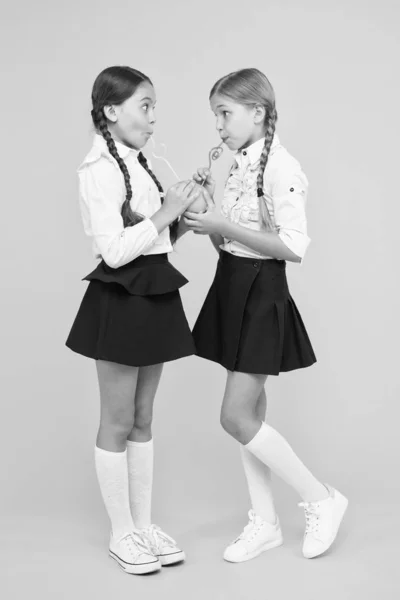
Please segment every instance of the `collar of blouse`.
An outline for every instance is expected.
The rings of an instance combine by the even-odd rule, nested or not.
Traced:
[[[111,157],[105,140],[102,135],[96,133],[94,137],[92,148],[78,169],[78,171],[84,167],[89,164],[97,161],[102,156],[109,158]],[[130,154],[137,159],[139,152],[138,150],[130,148],[122,143],[115,141],[115,144],[119,155],[122,159],[126,159]]]
[[[258,164],[264,145],[265,138],[262,138],[255,142],[251,145],[244,149],[235,153],[235,159],[238,165],[241,169],[249,167],[253,168],[258,166]],[[275,132],[272,143],[269,156],[271,156],[275,151],[280,144],[279,137]]]

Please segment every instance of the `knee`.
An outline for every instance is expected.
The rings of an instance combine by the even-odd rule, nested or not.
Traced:
[[[134,421],[133,416],[125,411],[116,411],[111,413],[106,416],[102,416],[101,423],[101,429],[105,430],[110,433],[114,437],[124,439],[122,438],[127,438],[132,429]]]
[[[240,418],[240,414],[235,411],[231,410],[221,410],[220,423],[222,427],[227,433],[235,438],[238,438],[240,434],[242,422],[242,419]]]
[[[134,418],[134,422],[133,427],[141,431],[147,431],[151,429],[153,416],[151,411],[147,410],[136,410]]]

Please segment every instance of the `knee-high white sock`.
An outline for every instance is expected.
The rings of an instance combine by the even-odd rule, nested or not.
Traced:
[[[329,493],[325,486],[317,480],[296,455],[291,447],[282,435],[266,423],[262,423],[261,428],[251,441],[244,447],[265,464],[269,466],[273,472],[279,476],[296,490],[305,502],[310,502],[321,500],[328,497]]]
[[[121,452],[113,452],[107,451],[96,446],[95,449],[95,462],[96,470],[101,492],[105,506],[111,522],[113,537],[117,538],[135,529],[130,510],[127,459],[127,451]]]
[[[271,469],[250,452],[246,447],[240,444],[240,449],[242,461],[247,481],[252,507],[255,513],[266,521],[271,524],[275,524],[276,520],[276,512],[273,499],[271,483]]]
[[[152,494],[153,472],[153,465],[154,451],[153,440],[146,442],[140,442],[128,441],[127,446],[129,485],[131,514],[136,527],[140,529],[145,528],[151,525],[151,506]]]

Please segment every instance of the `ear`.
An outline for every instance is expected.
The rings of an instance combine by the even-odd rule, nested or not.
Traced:
[[[103,110],[105,115],[108,120],[114,123],[117,121],[117,115],[115,109],[116,108],[112,105],[107,105],[106,107],[105,105]]]
[[[264,122],[266,114],[266,111],[264,106],[257,104],[254,108],[254,123],[258,124]]]

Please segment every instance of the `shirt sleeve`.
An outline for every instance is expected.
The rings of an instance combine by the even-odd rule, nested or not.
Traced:
[[[89,226],[85,228],[85,232],[94,238],[103,259],[110,267],[115,268],[125,265],[147,251],[154,243],[158,236],[158,232],[152,221],[148,218],[131,227],[124,227],[123,221],[120,210],[125,197],[125,187],[114,166],[110,161],[100,160],[87,166],[78,172],[81,208],[83,219]]]
[[[272,189],[272,196],[274,208],[274,215],[279,237],[288,248],[301,259],[303,259],[307,248],[311,240],[307,234],[307,223],[305,210],[308,187],[308,181],[299,164],[282,165],[277,170]]]

